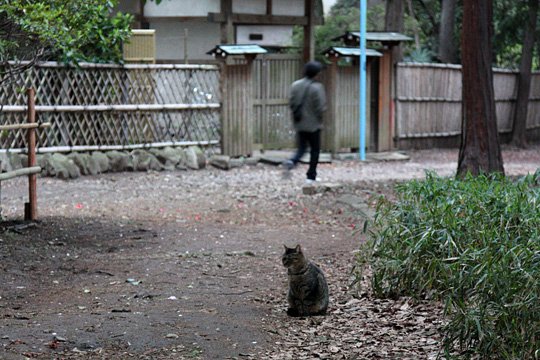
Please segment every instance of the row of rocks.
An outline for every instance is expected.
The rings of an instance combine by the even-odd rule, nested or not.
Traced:
[[[41,175],[69,179],[77,178],[83,175],[95,175],[108,172],[141,171],[149,171],[201,169],[206,167],[207,163],[218,168],[226,170],[246,164],[256,164],[259,160],[255,158],[243,159],[238,159],[223,155],[212,155],[208,157],[199,147],[194,146],[185,148],[178,148],[168,147],[157,149],[139,149],[131,151],[97,151],[89,153],[75,152],[66,155],[61,153],[37,154],[37,163],[42,169]],[[16,170],[27,166],[27,155],[14,153],[0,153],[0,172]]]

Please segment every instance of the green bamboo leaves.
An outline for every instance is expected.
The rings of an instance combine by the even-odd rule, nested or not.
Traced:
[[[373,273],[372,284],[374,292],[379,296],[392,297],[403,295],[440,300],[445,304],[449,322],[446,328],[445,351],[446,357],[457,356],[463,358],[478,356],[485,358],[516,359],[534,359],[540,345],[540,172],[513,181],[502,176],[487,176],[467,177],[463,180],[443,178],[428,173],[425,181],[413,181],[396,186],[397,201],[380,200],[369,242],[365,246]]]

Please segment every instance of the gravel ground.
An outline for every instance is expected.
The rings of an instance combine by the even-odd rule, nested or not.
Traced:
[[[196,171],[103,174],[67,181],[50,178],[38,178],[39,222],[29,224],[21,221],[27,188],[26,179],[20,178],[2,183],[2,215],[5,221],[0,224],[0,359],[125,359],[234,359],[430,359],[436,357],[441,339],[440,328],[444,321],[439,304],[374,299],[366,287],[353,286],[354,257],[364,236],[356,230],[363,224],[367,207],[378,193],[391,194],[394,182],[424,176],[426,169],[448,177],[455,173],[458,150],[409,151],[410,161],[374,162],[341,161],[321,165],[319,172],[324,181],[336,185],[325,192],[309,195],[302,193],[305,165],[294,170],[292,178],[283,180],[281,168],[262,164],[225,171],[210,168]],[[283,245],[301,244],[309,257],[320,265],[327,275],[331,294],[331,304],[328,316],[296,319],[286,317],[286,271],[279,262]],[[540,146],[523,151],[504,149],[505,173],[512,176],[535,172],[540,165]]]

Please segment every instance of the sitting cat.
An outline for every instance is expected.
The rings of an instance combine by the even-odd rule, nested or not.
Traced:
[[[290,316],[299,316],[322,315],[326,314],[329,301],[329,295],[328,286],[323,272],[313,263],[305,257],[299,244],[294,248],[289,248],[284,245],[285,251],[282,257],[282,263],[288,270],[289,287],[288,292],[288,299],[289,307],[286,313]]]

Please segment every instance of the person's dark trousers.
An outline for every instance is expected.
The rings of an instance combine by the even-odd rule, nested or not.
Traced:
[[[306,151],[308,146],[310,147],[310,162],[309,167],[307,173],[307,179],[315,180],[317,174],[316,170],[319,158],[321,142],[321,130],[318,130],[314,132],[309,132],[301,131],[297,132],[297,144],[298,148],[294,156],[291,160],[295,165],[298,163]]]

